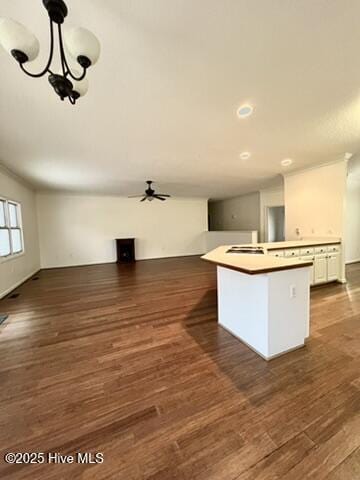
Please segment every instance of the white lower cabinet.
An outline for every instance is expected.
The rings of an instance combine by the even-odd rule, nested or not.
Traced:
[[[324,245],[316,246],[317,245],[301,248],[294,248],[276,249],[268,250],[267,253],[274,256],[281,257],[298,258],[299,260],[312,261],[313,265],[310,269],[310,284],[313,285],[335,281],[340,279],[341,275],[341,265],[340,261],[341,257],[341,247],[338,243],[333,245],[325,246]]]
[[[327,264],[327,281],[334,281],[339,279],[340,275],[340,257],[338,253],[331,253],[328,255]]]
[[[314,260],[314,279],[313,283],[316,284],[320,283],[324,283],[328,281],[328,277],[327,270],[328,270],[327,265],[328,262],[327,255],[315,255]]]
[[[340,277],[340,258],[339,254],[330,254],[326,255],[320,254],[322,255],[306,256],[299,257],[299,260],[306,261],[313,261],[313,265],[310,269],[310,284],[312,285],[330,282],[338,280]]]
[[[313,261],[313,277],[312,284],[318,284],[335,281],[340,278],[340,257],[339,253],[332,253],[334,254],[322,255],[316,255],[312,257]]]

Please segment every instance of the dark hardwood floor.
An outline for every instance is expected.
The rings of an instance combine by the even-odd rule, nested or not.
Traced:
[[[360,264],[348,266],[348,285],[335,284],[314,289],[311,295],[311,338],[306,347],[267,363],[241,343],[217,326],[215,267],[194,257],[139,262],[135,265],[105,265],[40,271],[38,280],[30,280],[18,289],[19,297],[0,301],[0,311],[9,313],[9,319],[0,329],[0,479],[59,479],[182,480],[306,480],[360,480]],[[4,452],[32,452],[71,454],[78,452],[104,452],[104,464],[72,464],[10,465],[3,461]]]

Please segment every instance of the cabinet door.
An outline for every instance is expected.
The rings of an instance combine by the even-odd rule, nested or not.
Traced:
[[[314,284],[324,283],[328,280],[327,271],[327,260],[328,260],[326,255],[315,255],[314,266]]]
[[[330,281],[338,280],[339,279],[340,271],[340,265],[339,258],[340,260],[339,254],[335,253],[333,253],[328,255],[327,276],[327,280]]]

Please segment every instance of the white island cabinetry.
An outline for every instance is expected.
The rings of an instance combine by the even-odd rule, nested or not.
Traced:
[[[297,258],[277,258],[264,254],[242,254],[241,252],[231,253],[227,245],[216,249],[203,256],[202,258],[217,265],[218,315],[218,323],[233,335],[246,344],[262,357],[267,360],[304,346],[305,340],[309,335],[309,271],[312,264],[311,259],[301,260]]]

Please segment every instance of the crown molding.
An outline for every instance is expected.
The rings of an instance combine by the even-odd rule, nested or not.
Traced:
[[[347,164],[349,159],[345,158],[340,158],[342,159],[339,159],[315,165],[310,166],[305,168],[294,170],[290,172],[285,173],[283,172],[282,174],[284,178],[285,178],[303,173],[317,169],[339,163],[343,163]]]
[[[21,176],[15,173],[2,163],[0,161],[0,172],[16,181],[26,187],[35,192],[36,191],[36,187],[31,183],[27,180]]]
[[[79,197],[85,197],[108,198],[118,199],[135,200],[128,197],[128,195],[121,195],[113,193],[92,192],[88,191],[65,190],[61,189],[46,189],[42,188],[40,189],[36,189],[35,192],[38,197],[45,196],[56,196]],[[209,201],[209,197],[205,197],[172,195],[170,200],[181,201],[195,200],[202,201]]]

